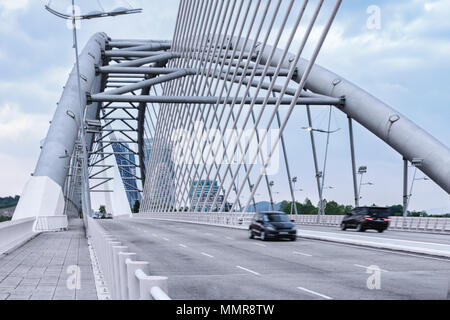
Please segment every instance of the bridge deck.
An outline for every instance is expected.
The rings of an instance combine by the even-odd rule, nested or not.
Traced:
[[[149,261],[151,274],[168,277],[169,295],[174,299],[292,299],[296,300],[321,299],[429,299],[446,299],[448,290],[450,260],[371,248],[357,247],[336,243],[304,239],[300,239],[296,242],[284,241],[278,242],[274,241],[264,242],[257,240],[249,240],[246,231],[212,226],[142,219],[125,219],[116,221],[100,221],[106,229],[143,260]],[[367,286],[368,277],[367,267],[377,265],[381,270],[381,290],[370,290]],[[389,231],[389,237],[396,237],[398,233]]]
[[[15,299],[24,300],[97,300],[97,295],[92,267],[86,238],[81,220],[71,220],[69,224],[69,231],[56,233],[43,233],[7,255],[0,257],[0,300],[11,300]],[[72,291],[66,284],[73,273],[68,273],[72,266],[78,266],[80,271],[80,290],[75,287]]]

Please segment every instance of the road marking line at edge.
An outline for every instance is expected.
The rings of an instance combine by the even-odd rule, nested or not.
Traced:
[[[293,254],[301,255],[309,257],[313,257],[312,256],[311,254],[301,253],[303,252],[294,251]]]
[[[208,254],[203,252],[201,252],[201,254],[210,258],[214,258],[214,256]]]
[[[187,248],[187,246],[183,244],[179,244],[180,247]]]
[[[357,264],[354,264],[354,266],[366,269],[370,269],[368,268],[370,267],[361,265]],[[380,269],[380,271],[385,272],[389,272],[386,270]]]
[[[171,241],[167,238],[163,237],[161,238],[166,241]]]
[[[259,276],[262,275],[258,273],[249,269],[239,266],[235,266],[240,269],[251,273]]]
[[[302,287],[297,287],[297,289],[304,291],[308,293],[316,295],[328,300],[333,300],[333,298],[327,296],[313,291]]]

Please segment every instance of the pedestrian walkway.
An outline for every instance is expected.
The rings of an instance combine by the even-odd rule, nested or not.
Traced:
[[[69,231],[52,233],[42,233],[33,239],[9,254],[0,257],[0,300],[97,300],[96,286],[82,219],[72,219],[69,223]]]

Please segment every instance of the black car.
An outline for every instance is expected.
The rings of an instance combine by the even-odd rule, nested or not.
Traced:
[[[282,212],[262,212],[255,214],[249,227],[249,238],[252,239],[257,236],[264,241],[270,239],[278,239],[287,238],[295,242],[297,238],[297,231],[295,226],[289,218],[288,215]]]
[[[341,223],[341,230],[352,229],[356,229],[356,231],[363,232],[369,229],[373,229],[381,233],[386,230],[389,226],[390,216],[390,208],[374,207],[359,207],[354,209],[346,215],[343,219]]]

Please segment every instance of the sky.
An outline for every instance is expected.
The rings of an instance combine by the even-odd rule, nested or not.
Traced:
[[[389,1],[381,0],[359,1],[345,0],[316,62],[351,81],[395,108],[446,145],[450,146],[450,92],[449,88],[450,62],[450,0],[407,0]],[[51,119],[74,61],[71,32],[65,22],[43,10],[47,0],[0,0],[0,196],[20,194],[38,159],[40,142],[45,136]],[[143,14],[83,22],[79,31],[79,39],[81,48],[93,33],[104,30],[111,38],[172,39],[178,7],[178,0],[80,1],[76,1],[83,13],[102,8],[106,10],[129,4],[145,9]],[[374,183],[362,189],[362,204],[393,205],[402,202],[402,157],[362,127],[355,124],[355,143],[358,165],[366,165],[369,169],[363,181]],[[352,186],[346,117],[338,111],[333,111],[333,126],[340,130],[331,136],[330,153],[326,184],[334,188],[325,190],[325,198],[352,205]],[[291,162],[291,170],[299,179],[297,198],[302,200],[307,197],[317,202],[316,190],[309,137],[301,128],[308,125],[303,111],[296,111],[290,120],[286,134]],[[450,212],[450,196],[431,181],[417,180],[414,185],[410,209],[441,213]],[[326,124],[327,108],[316,108],[313,114],[315,125],[323,128]],[[274,177],[278,200],[287,199],[288,188],[281,178]],[[65,12],[71,1],[53,0],[52,7]],[[320,160],[323,161],[325,136],[317,136]],[[379,8],[379,24],[372,28],[368,27],[368,21],[373,23],[373,8]],[[416,177],[424,177],[421,172]]]

